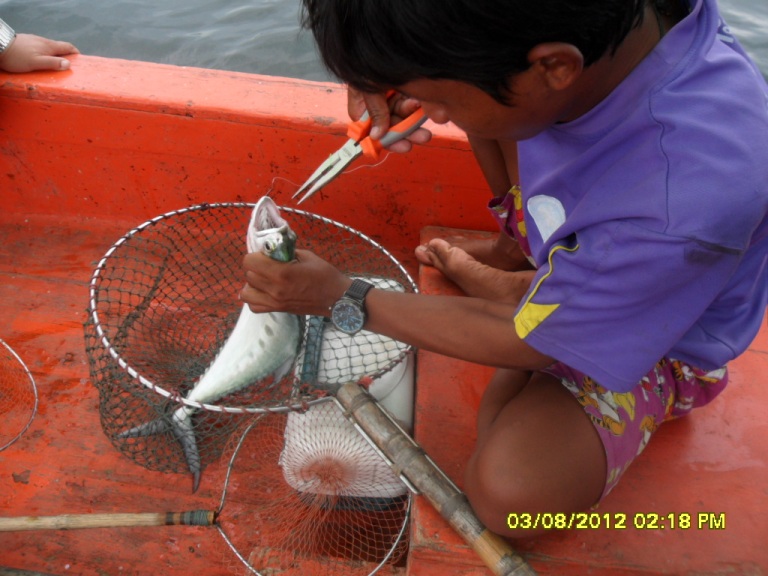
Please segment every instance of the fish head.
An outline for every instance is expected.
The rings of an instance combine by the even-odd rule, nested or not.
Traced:
[[[279,228],[271,230],[259,236],[259,242],[261,246],[261,251],[276,260],[283,262],[288,262],[294,259],[297,236],[290,228],[287,224]]]
[[[253,211],[247,234],[247,246],[249,252],[262,252],[277,260],[286,262],[294,259],[294,255],[297,236],[291,229],[288,223],[281,215],[277,206],[270,197],[264,196],[256,204]]]

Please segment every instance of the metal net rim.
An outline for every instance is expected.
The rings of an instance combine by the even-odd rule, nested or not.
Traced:
[[[113,346],[102,326],[97,309],[98,301],[99,283],[107,263],[117,249],[142,231],[164,220],[191,212],[220,208],[254,208],[256,204],[247,202],[221,202],[219,203],[203,203],[167,212],[150,219],[128,231],[111,246],[97,264],[89,283],[89,316],[98,340],[117,364],[132,378],[150,390],[168,399],[196,409],[232,414],[261,414],[273,412],[287,412],[297,410],[304,411],[307,407],[326,401],[323,397],[309,400],[302,398],[276,406],[266,407],[228,406],[197,402],[165,389],[143,376],[121,356]],[[316,220],[343,230],[363,240],[379,251],[390,260],[408,282],[412,291],[418,294],[418,288],[414,280],[402,264],[385,248],[379,243],[365,234],[345,224],[320,215],[294,208],[279,206],[280,211],[299,215],[311,220]],[[410,345],[403,351],[403,357],[414,352]],[[35,395],[37,407],[37,393],[35,389]]]
[[[408,490],[407,504],[402,523],[395,539],[387,552],[375,566],[368,572],[367,576],[374,576],[387,564],[407,534],[413,503],[412,495],[418,493],[409,483],[405,483]],[[223,485],[221,497],[216,513],[221,514],[224,509],[229,488],[230,478],[234,463],[248,435],[264,414],[263,412],[259,417],[250,423],[243,431],[230,457]],[[261,571],[253,566],[250,562],[239,550],[219,522],[216,522],[215,527],[227,546],[248,572],[256,576],[266,576],[270,571]],[[358,432],[374,449],[384,460],[389,461],[367,434],[357,426]],[[333,402],[343,410],[343,407],[335,397],[326,397],[318,399],[315,403]]]
[[[31,386],[34,398],[34,402],[29,419],[15,437],[14,437],[8,442],[0,447],[0,451],[1,451],[7,448],[19,439],[30,427],[37,413],[39,400],[37,388],[35,381],[28,367],[14,349],[2,339],[0,339],[0,343],[6,348],[17,361],[27,376]]]

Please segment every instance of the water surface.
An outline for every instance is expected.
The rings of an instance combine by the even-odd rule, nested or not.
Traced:
[[[299,27],[299,0],[135,0],[0,0],[0,16],[17,30],[72,41],[83,53],[101,56],[283,76],[314,80],[331,80],[317,57],[311,35]],[[720,0],[721,11],[735,34],[768,77],[768,0]]]

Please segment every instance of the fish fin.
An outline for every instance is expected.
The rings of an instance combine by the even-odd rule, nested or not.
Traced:
[[[273,372],[274,376],[273,385],[275,385],[283,379],[291,370],[294,364],[295,357],[291,356],[281,365]]]
[[[296,358],[296,353],[295,353],[288,356],[285,361],[281,365],[277,367],[273,373],[273,386],[276,385],[293,369]],[[298,316],[292,316],[291,319],[297,323],[299,334],[303,331],[303,319]],[[299,346],[301,342],[301,338],[299,338]]]
[[[117,438],[123,439],[149,436],[165,432],[170,429],[182,448],[190,471],[193,475],[193,492],[197,492],[201,474],[201,461],[191,419],[191,414],[186,407],[181,407],[173,413],[170,420],[159,418],[129,429],[118,434]]]
[[[144,437],[153,435],[167,431],[170,427],[167,421],[162,418],[158,418],[158,419],[147,422],[124,431],[118,434],[117,438],[123,439],[128,438]]]

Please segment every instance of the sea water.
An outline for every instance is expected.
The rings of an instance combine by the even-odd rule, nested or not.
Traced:
[[[82,53],[100,56],[300,78],[310,80],[332,80],[318,59],[311,35],[299,26],[300,0],[0,0],[0,17],[17,30],[73,42]],[[721,12],[734,33],[768,78],[768,0],[720,0]]]

